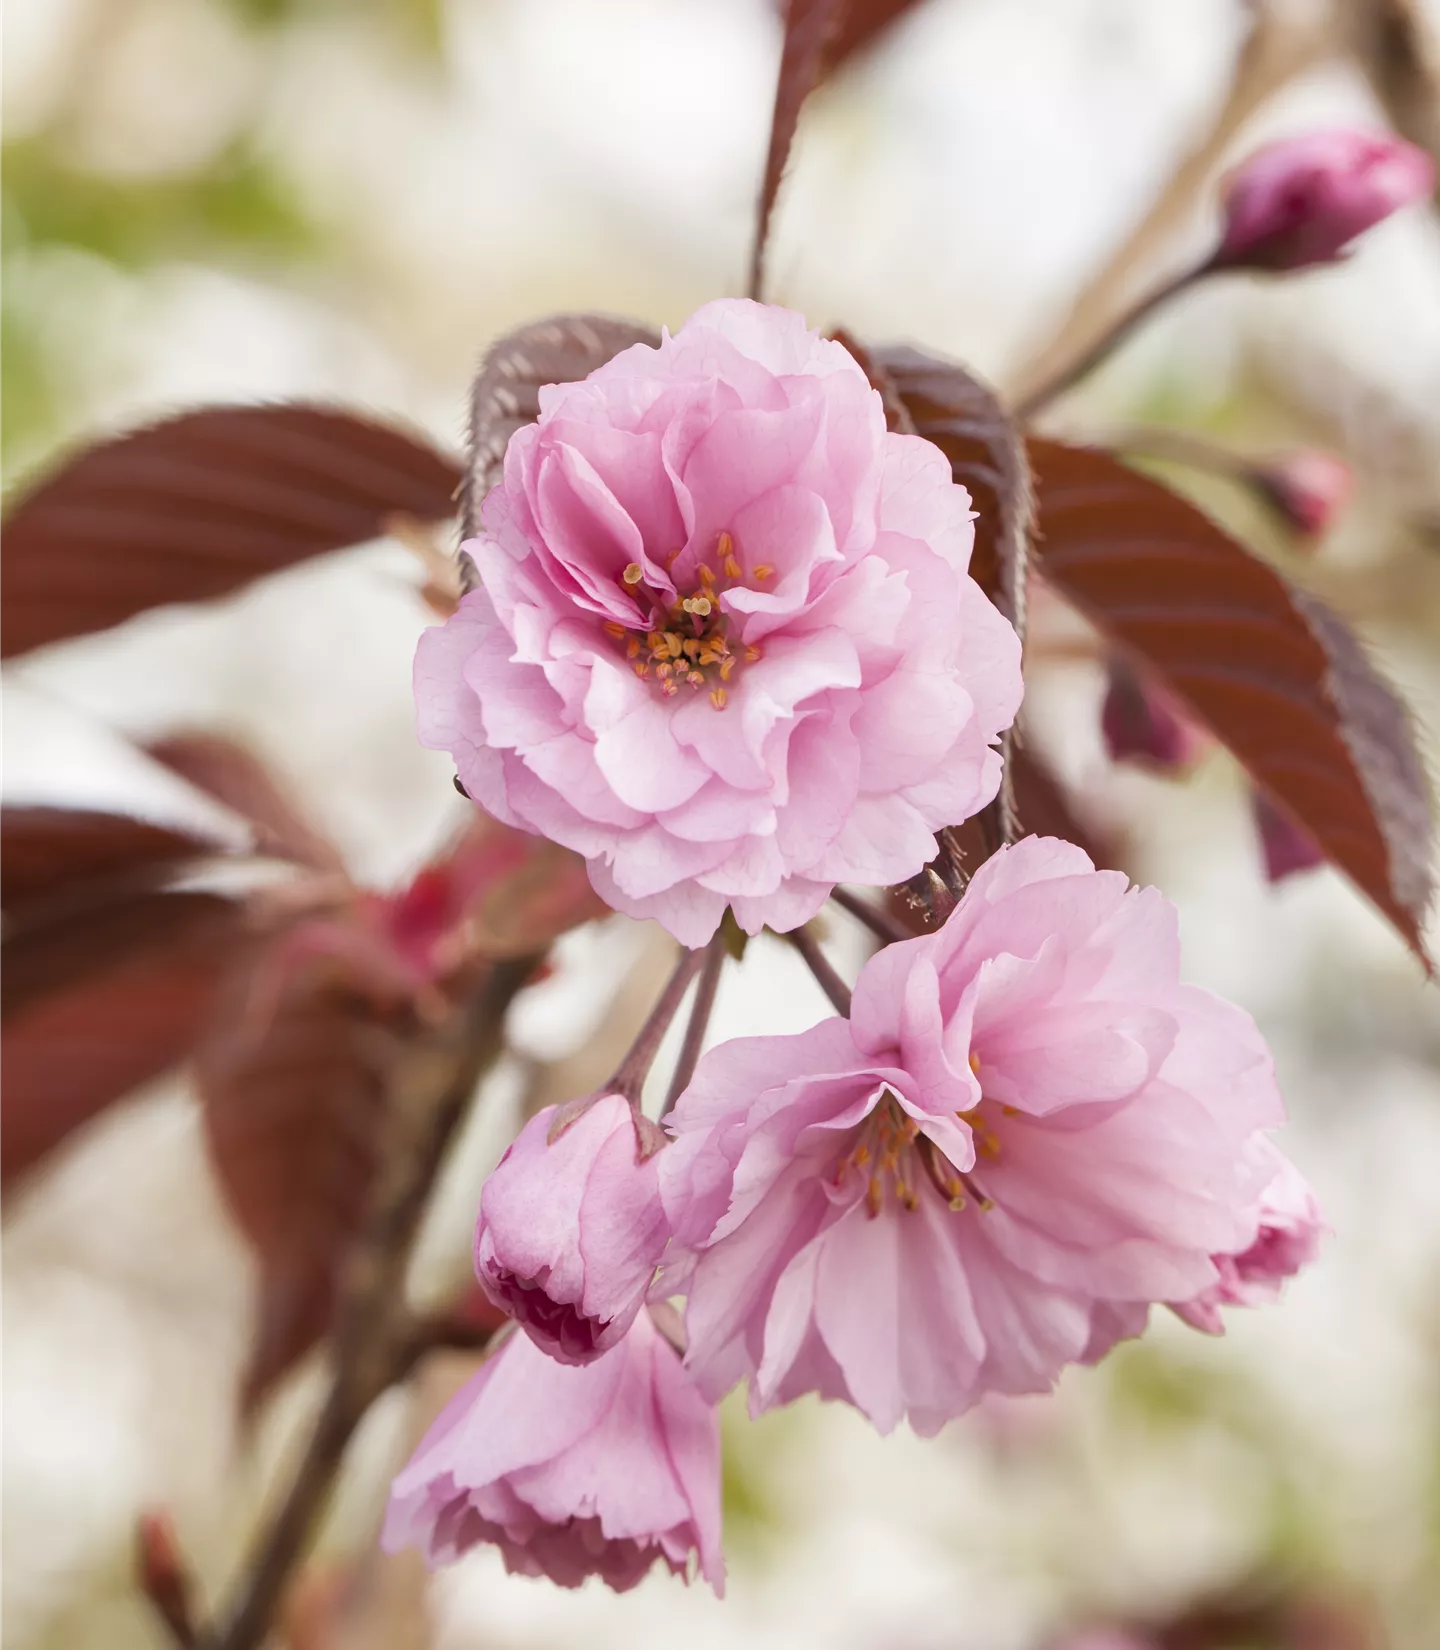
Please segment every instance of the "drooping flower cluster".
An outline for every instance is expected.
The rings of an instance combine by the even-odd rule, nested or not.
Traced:
[[[903,1417],[928,1434],[987,1394],[1046,1391],[1066,1364],[1091,1361],[1143,1327],[1150,1304],[1209,1298],[1229,1274],[1218,1260],[1254,1249],[1276,1161],[1260,1144],[1283,1117],[1268,1051],[1248,1015],[1180,979],[1175,912],[1154,890],[1130,890],[1122,874],[1096,871],[1078,847],[1031,837],[989,859],[939,933],[886,947],[861,972],[851,1014],[794,1037],[733,1041],[707,1055],[670,1121],[677,1143],[661,1157],[661,1188],[674,1226],[676,1266],[687,1290],[688,1365],[709,1397],[746,1378],[756,1412],[812,1391],[853,1401],[884,1431]]]
[[[540,419],[509,442],[503,479],[484,503],[485,533],[465,545],[481,581],[446,624],[426,632],[415,663],[421,742],[451,752],[468,794],[502,821],[539,832],[585,855],[596,891],[619,911],[657,918],[686,945],[704,944],[729,905],[745,930],[790,929],[812,916],[837,882],[888,883],[911,877],[935,854],[935,829],[967,819],[997,793],[1001,763],[992,742],[1011,722],[1021,698],[1018,639],[966,572],[974,534],[968,497],[936,446],[887,431],[879,398],[852,356],[792,313],[739,300],[709,303],[657,348],[632,346],[583,381],[542,390]]]
[[[498,1545],[508,1568],[574,1585],[592,1573],[626,1589],[656,1563],[721,1584],[718,1400],[744,1382],[755,1413],[810,1392],[853,1404],[886,1432],[902,1420],[930,1434],[987,1395],[1046,1391],[1067,1364],[1094,1362],[1163,1304],[1207,1333],[1223,1329],[1222,1308],[1262,1303],[1314,1256],[1323,1224],[1312,1194],[1269,1139],[1283,1115],[1267,1048],[1244,1012],[1181,981],[1175,910],[1057,839],[1026,838],[983,863],[943,927],[883,946],[861,972],[848,1012],[792,1036],[736,1039],[704,1055],[661,1131],[638,1111],[643,1076],[700,957],[692,952],[609,1086],[530,1120],[482,1189],[474,1258],[483,1291],[519,1328],[447,1408],[395,1483],[385,1540],[443,1562],[482,1542]],[[930,860],[938,827],[958,823],[996,794],[1000,761],[991,744],[1019,703],[1018,642],[968,577],[969,509],[937,448],[887,432],[876,400],[853,358],[783,310],[711,304],[657,350],[631,349],[584,382],[544,392],[539,423],[515,437],[471,553],[482,584],[422,645],[417,670],[423,737],[454,755],[468,793],[503,819],[546,834],[586,855],[593,884],[619,910],[657,917],[688,944],[710,941],[727,907],[745,929],[796,927],[843,881],[896,882]],[[1175,763],[1187,729],[1120,674],[1105,728],[1118,753]]]
[[[714,1410],[697,1395],[674,1350],[643,1313],[621,1342],[581,1369],[551,1359],[523,1334],[511,1336],[445,1408],[394,1483],[382,1542],[389,1551],[418,1546],[432,1563],[448,1562],[482,1541],[499,1547],[507,1569],[574,1587],[594,1573],[618,1591],[633,1587],[658,1559],[679,1575],[697,1554],[701,1573],[720,1592],[724,1582],[720,1548],[719,1439]]]

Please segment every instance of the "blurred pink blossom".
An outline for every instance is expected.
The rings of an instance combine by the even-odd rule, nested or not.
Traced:
[[[1315,839],[1272,803],[1266,795],[1257,789],[1251,792],[1251,805],[1267,880],[1274,884],[1294,874],[1316,868],[1325,863],[1325,856]]]
[[[1339,128],[1306,133],[1267,145],[1232,170],[1224,199],[1225,229],[1214,267],[1293,270],[1336,261],[1355,238],[1402,207],[1425,198],[1434,186],[1434,165],[1425,151],[1389,133]]]
[[[1254,485],[1289,525],[1305,538],[1317,538],[1325,533],[1350,500],[1354,484],[1350,467],[1334,455],[1318,450],[1300,450],[1259,466],[1252,472]]]
[[[756,1412],[810,1391],[854,1402],[884,1431],[904,1417],[927,1435],[989,1393],[1046,1391],[1067,1363],[1092,1361],[1145,1324],[1150,1303],[1193,1299],[1220,1280],[1213,1255],[1243,1252],[1256,1241],[1260,1193],[1273,1171],[1252,1143],[1284,1116],[1267,1048],[1247,1014],[1180,980],[1176,911],[1154,889],[1130,889],[1121,873],[1095,871],[1081,849],[1055,839],[1027,838],[984,863],[943,930],[880,950],[860,973],[850,1020],[832,1019],[798,1036],[742,1039],[711,1051],[670,1118],[676,1143],[660,1155],[661,1192],[676,1230],[672,1286],[687,1297],[688,1362],[707,1397],[747,1377]]]
[[[992,743],[1013,718],[1021,697],[1018,638],[966,573],[974,535],[968,496],[936,446],[887,431],[880,402],[853,356],[786,310],[730,299],[708,304],[656,349],[636,344],[581,382],[542,389],[540,419],[511,438],[502,481],[485,500],[483,534],[466,545],[481,580],[451,619],[422,637],[414,670],[421,741],[452,754],[469,795],[502,820],[540,833],[585,855],[596,891],[619,911],[658,919],[688,946],[706,942],[729,905],[746,931],[793,928],[813,915],[836,882],[893,883],[916,873],[935,852],[934,829],[967,819],[996,794],[1001,763]]]
[[[446,1406],[393,1484],[381,1543],[390,1552],[417,1546],[432,1566],[453,1561],[480,1542],[498,1545],[508,1572],[540,1576],[570,1588],[595,1574],[619,1592],[634,1586],[657,1559],[684,1576],[694,1554],[703,1577],[722,1592],[719,1426],[714,1411],[697,1393],[673,1349],[643,1312],[620,1343],[594,1362],[578,1368],[557,1363],[519,1333],[508,1339]]]
[[[626,1334],[644,1300],[669,1232],[659,1195],[654,1157],[641,1161],[630,1101],[615,1093],[598,1096],[550,1141],[557,1108],[549,1107],[530,1119],[483,1186],[474,1246],[475,1271],[483,1289],[551,1356],[569,1365],[587,1362],[606,1352]]]
[[[1135,762],[1167,774],[1181,773],[1197,759],[1208,738],[1187,716],[1172,695],[1153,682],[1143,680],[1125,661],[1115,657],[1111,662],[1101,716],[1102,732],[1110,760]]]
[[[1252,1148],[1273,1174],[1260,1199],[1260,1228],[1254,1241],[1239,1254],[1214,1256],[1220,1275],[1216,1284],[1192,1299],[1173,1308],[1188,1324],[1207,1333],[1223,1333],[1224,1325],[1220,1308],[1227,1305],[1254,1306],[1269,1304],[1279,1297],[1283,1283],[1315,1260],[1326,1225],[1315,1196],[1301,1174],[1268,1139],[1260,1139]]]

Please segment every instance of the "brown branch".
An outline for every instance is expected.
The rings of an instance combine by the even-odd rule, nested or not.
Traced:
[[[335,1339],[334,1374],[314,1429],[277,1513],[262,1535],[236,1595],[221,1620],[198,1641],[207,1650],[254,1650],[263,1640],[330,1492],[348,1441],[372,1402],[412,1365],[417,1353],[413,1319],[403,1304],[403,1288],[413,1242],[447,1148],[480,1081],[503,1050],[503,1021],[510,1002],[533,972],[538,959],[534,956],[495,964],[482,987],[403,1067],[392,1098],[394,1135],[385,1155],[386,1168],[349,1271]]]
[[[799,952],[816,980],[838,1013],[848,1017],[851,1004],[851,992],[825,956],[810,929],[806,926],[790,932],[785,936]]]
[[[1182,157],[1139,222],[1078,294],[1053,337],[1020,373],[1014,399],[1023,404],[1043,386],[1067,376],[1069,364],[1087,356],[1133,305],[1135,296],[1178,230],[1184,227],[1229,148],[1253,115],[1282,85],[1320,59],[1329,47],[1328,30],[1297,24],[1288,13],[1278,13],[1271,0],[1258,0],[1251,29],[1237,60],[1229,90],[1204,134]]]

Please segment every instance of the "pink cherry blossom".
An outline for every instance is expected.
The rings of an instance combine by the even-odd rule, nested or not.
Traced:
[[[1257,789],[1251,792],[1251,808],[1267,881],[1273,884],[1299,873],[1317,868],[1325,863],[1325,856],[1315,838],[1278,807],[1262,792]]]
[[[1349,501],[1355,485],[1350,468],[1342,459],[1320,450],[1299,450],[1260,466],[1253,472],[1254,483],[1268,502],[1297,533],[1310,540],[1322,536]]]
[[[1117,658],[1111,662],[1101,716],[1102,733],[1109,756],[1114,761],[1131,761],[1166,774],[1179,774],[1194,763],[1207,742],[1207,735],[1188,717],[1175,698],[1155,683],[1145,681],[1124,661]]]
[[[974,538],[969,499],[932,443],[887,431],[880,402],[852,355],[785,310],[740,300],[709,303],[657,348],[634,345],[581,382],[542,389],[540,419],[511,438],[502,481],[484,502],[484,533],[465,544],[481,585],[419,643],[415,676],[421,742],[452,754],[468,794],[501,820],[542,834],[583,854],[596,890],[617,910],[659,920],[687,946],[708,941],[729,905],[746,931],[793,928],[813,915],[836,882],[889,883],[914,875],[935,852],[934,829],[969,817],[996,794],[1001,766],[993,741],[1012,720],[1021,696],[1018,639],[966,572]]]
[[[1336,261],[1352,240],[1402,207],[1425,198],[1434,186],[1434,165],[1424,150],[1389,133],[1339,128],[1311,132],[1274,142],[1251,155],[1232,172],[1224,200],[1225,228],[1215,267],[1290,270]]]
[[[1270,1056],[1251,1019],[1239,1009],[1180,981],[1176,912],[1154,889],[1130,889],[1123,874],[1097,871],[1078,847],[1031,837],[988,860],[941,931],[882,949],[861,971],[850,1020],[831,1019],[798,1036],[742,1039],[711,1051],[670,1118],[676,1142],[660,1155],[660,1187],[676,1231],[672,1286],[687,1297],[688,1363],[708,1397],[747,1377],[757,1412],[808,1391],[852,1401],[885,1431],[903,1417],[928,1434],[987,1394],[1046,1391],[1067,1363],[1093,1361],[1145,1324],[1149,1303],[1193,1300],[1220,1280],[1215,1254],[1240,1254],[1256,1241],[1260,1193],[1273,1167],[1253,1149],[1258,1134],[1283,1120]]]
[[[1220,1274],[1217,1282],[1192,1300],[1174,1304],[1174,1310],[1191,1326],[1209,1333],[1223,1333],[1222,1305],[1254,1307],[1277,1300],[1284,1282],[1315,1260],[1326,1225],[1315,1196],[1297,1169],[1265,1137],[1255,1141],[1253,1150],[1272,1175],[1260,1197],[1258,1234],[1243,1252],[1213,1256]]]
[[[507,1570],[574,1587],[593,1574],[619,1592],[635,1586],[658,1558],[675,1574],[687,1574],[692,1553],[705,1580],[722,1592],[719,1428],[716,1415],[695,1389],[671,1346],[643,1312],[620,1343],[583,1368],[561,1365],[520,1334],[510,1337],[446,1406],[393,1484],[381,1543],[390,1553],[417,1546],[432,1566],[453,1561],[479,1543],[498,1545]]]
[[[557,1107],[546,1108],[528,1122],[483,1186],[474,1247],[476,1277],[495,1304],[513,1316],[540,1347],[562,1363],[581,1364],[606,1352],[626,1334],[643,1303],[670,1232],[659,1197],[654,1156],[641,1160],[630,1102],[619,1094],[599,1095],[551,1141]]]

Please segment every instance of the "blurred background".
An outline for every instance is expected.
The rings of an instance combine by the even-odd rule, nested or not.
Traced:
[[[1292,1115],[1285,1145],[1316,1185],[1334,1228],[1320,1266],[1215,1342],[1166,1319],[1095,1371],[1071,1370],[1054,1397],[988,1404],[931,1442],[875,1436],[857,1414],[808,1401],[753,1425],[726,1409],[728,1599],[655,1576],[626,1598],[511,1578],[483,1551],[426,1587],[419,1563],[373,1555],[385,1481],[465,1363],[440,1357],[366,1422],[287,1628],[295,1650],[515,1650],[667,1643],[760,1650],[1040,1650],[1097,1623],[1161,1629],[1165,1644],[1269,1643],[1254,1636],[1182,1639],[1187,1623],[1279,1593],[1316,1650],[1428,1650],[1440,1633],[1440,1000],[1386,924],[1330,870],[1267,884],[1238,770],[1214,750],[1181,782],[1110,763],[1098,730],[1105,671],[1079,627],[1040,613],[1029,727],[1126,868],[1180,903],[1190,976],[1244,1003],[1273,1041]],[[79,439],[207,400],[318,397],[408,420],[459,450],[469,377],[489,340],[557,309],[606,310],[675,325],[706,298],[741,291],[773,89],[779,25],[768,0],[9,0],[4,21],[3,466],[13,487]],[[1226,0],[925,0],[819,94],[804,118],[771,249],[771,295],[811,319],[952,354],[1012,386],[1226,106],[1252,8]],[[319,1391],[308,1366],[248,1430],[235,1417],[256,1282],[205,1159],[194,1101],[178,1079],[109,1112],[7,1200],[5,1237],[4,1638],[11,1650],[129,1650],[164,1642],[130,1574],[136,1511],[168,1505],[208,1598],[222,1593]],[[412,741],[408,664],[425,611],[411,554],[387,542],[307,564],[213,608],[163,611],[29,657],[6,674],[5,800],[87,802],[183,823],[215,813],[127,742],[181,725],[224,729],[261,751],[372,886],[396,884],[457,820],[448,763]],[[1077,439],[1150,424],[1204,432],[1248,451],[1323,446],[1354,468],[1356,495],[1322,543],[1303,547],[1232,487],[1172,473],[1253,545],[1350,616],[1414,706],[1433,773],[1440,725],[1440,222],[1432,209],[1382,225],[1344,266],[1291,280],[1214,282],[1165,313],[1049,420]],[[562,941],[556,973],[517,1005],[514,1041],[447,1176],[418,1261],[429,1279],[463,1276],[477,1188],[537,1081],[586,1088],[585,1055],[617,972],[654,977],[655,937],[618,919]],[[1263,138],[1322,122],[1386,123],[1387,112],[1323,5],[1280,5],[1298,43],[1210,156],[1212,173]],[[762,942],[726,981],[711,1036],[799,1028],[826,1010],[789,951]],[[1200,190],[1111,284],[1143,283],[1205,245],[1214,191]]]

